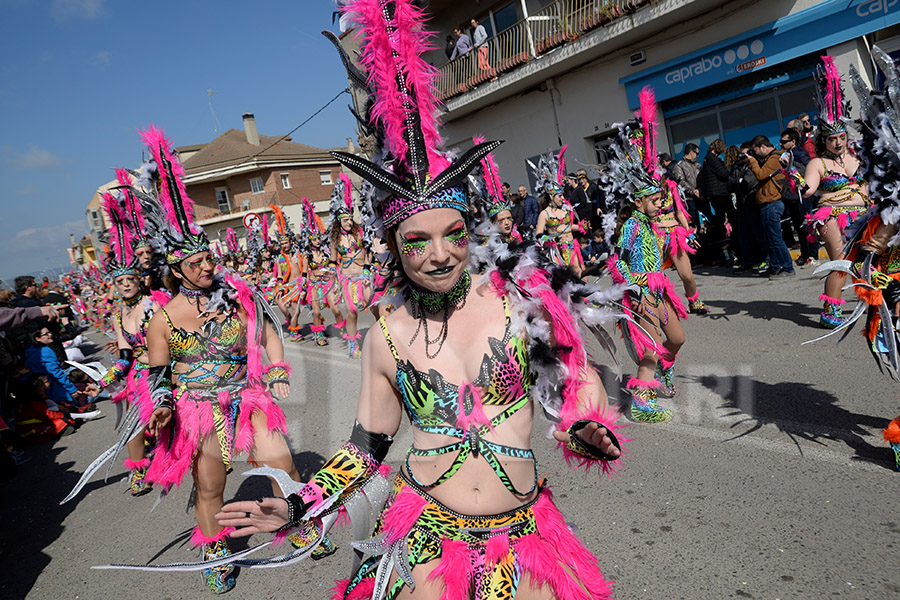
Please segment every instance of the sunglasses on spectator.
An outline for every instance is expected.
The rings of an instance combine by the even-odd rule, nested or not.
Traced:
[[[792,142],[793,140],[789,138],[790,139],[781,139],[780,141],[782,145]]]

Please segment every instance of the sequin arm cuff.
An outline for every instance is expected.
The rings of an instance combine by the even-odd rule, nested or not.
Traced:
[[[170,409],[174,414],[175,406],[172,390],[172,375],[171,366],[166,365],[164,366],[154,366],[149,368],[149,379],[151,394],[150,394],[154,409],[165,407]]]
[[[384,434],[369,432],[356,422],[350,438],[319,470],[298,494],[291,494],[286,499],[291,517],[290,523],[285,528],[294,526],[305,518],[307,514],[324,505],[335,508],[346,498],[361,487],[376,474],[393,440],[390,436]],[[336,501],[331,501],[335,495],[340,496]]]
[[[275,363],[268,366],[264,371],[267,384],[271,386],[276,383],[281,383],[290,384],[290,369],[287,363]]]
[[[125,379],[129,372],[132,366],[134,356],[132,349],[119,349],[119,359],[108,369],[106,374],[99,381],[99,387],[102,389],[118,381]]]

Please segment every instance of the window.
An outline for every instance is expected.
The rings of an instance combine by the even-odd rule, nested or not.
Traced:
[[[331,170],[327,171],[319,171],[321,185],[325,186],[328,185],[333,185],[332,177],[331,174]]]
[[[259,194],[264,192],[264,186],[262,178],[256,177],[250,179],[251,190],[253,194]]]
[[[90,212],[91,229],[97,231],[102,231],[104,228],[104,224],[101,218],[98,210],[93,210],[93,208]]]
[[[231,209],[228,190],[226,187],[221,187],[215,189],[216,198],[218,206],[220,212],[224,213],[228,213]]]
[[[280,176],[283,189],[290,189],[291,185],[289,179],[289,174],[283,172]]]

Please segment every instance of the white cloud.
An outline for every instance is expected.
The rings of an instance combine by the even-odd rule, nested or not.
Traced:
[[[92,56],[91,60],[93,63],[102,67],[105,67],[109,65],[111,61],[111,53],[105,50],[96,53]]]
[[[13,151],[13,162],[16,167],[20,169],[52,169],[62,164],[63,160],[49,151],[30,144],[28,151],[22,153]]]
[[[23,229],[14,236],[12,243],[12,247],[19,251],[43,249],[63,249],[69,246],[70,242],[69,233],[75,234],[77,240],[89,232],[85,218],[56,225]]]
[[[60,22],[67,21],[71,19],[90,20],[95,20],[104,15],[103,6],[106,0],[52,0],[50,8],[51,15],[55,21]]]

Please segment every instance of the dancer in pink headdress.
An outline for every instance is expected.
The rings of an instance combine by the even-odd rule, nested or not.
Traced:
[[[330,204],[331,219],[328,225],[331,259],[337,269],[339,284],[332,292],[330,301],[335,308],[343,303],[347,310],[346,320],[335,325],[344,329],[342,335],[348,344],[348,350],[350,358],[361,358],[361,335],[357,327],[358,311],[367,308],[373,296],[372,277],[372,257],[364,242],[362,228],[353,218],[352,185],[348,176],[342,173],[334,188]]]
[[[229,532],[213,518],[222,505],[226,476],[237,453],[248,452],[252,460],[283,469],[291,477],[298,478],[285,437],[285,415],[272,396],[288,397],[290,367],[283,361],[283,348],[276,318],[266,302],[234,273],[224,269],[217,272],[210,258],[208,238],[194,222],[192,204],[183,182],[184,171],[162,131],[152,127],[141,135],[155,161],[160,180],[158,203],[148,202],[146,215],[155,225],[154,237],[166,284],[174,298],[152,316],[147,331],[151,409],[148,429],[160,439],[145,478],[164,493],[190,473],[196,490],[195,513],[198,522],[191,539],[206,558],[230,556],[226,538]],[[234,584],[233,569],[228,563],[204,570],[204,580],[213,593],[228,591]]]
[[[510,200],[504,196],[499,170],[492,154],[488,153],[480,162],[480,168],[479,172],[483,194],[484,208],[492,224],[496,226],[500,234],[507,243],[521,243],[523,240],[513,221]],[[476,145],[484,143],[484,136],[477,136],[472,139]]]
[[[867,211],[870,204],[866,184],[858,174],[860,162],[850,147],[846,124],[850,117],[850,104],[842,88],[841,76],[831,56],[822,56],[822,63],[814,73],[818,86],[816,100],[819,112],[816,145],[817,158],[810,161],[805,172],[805,190],[801,179],[800,184],[803,197],[819,194],[818,206],[809,218],[810,227],[822,242],[831,261],[843,258],[843,234],[847,226]],[[846,279],[845,274],[835,271],[826,276],[824,293],[820,297],[824,307],[820,316],[820,325],[825,328],[836,328],[844,322],[842,290]]]
[[[607,303],[622,296],[618,288],[603,291],[577,280],[568,269],[551,263],[534,243],[509,245],[496,231],[483,240],[470,229],[466,176],[499,142],[481,143],[453,160],[444,154],[438,134],[432,70],[420,57],[425,41],[421,11],[414,0],[361,0],[349,5],[362,37],[361,62],[365,76],[350,65],[351,82],[370,87],[371,107],[362,119],[386,146],[374,152],[378,164],[345,152],[332,155],[378,188],[377,225],[391,251],[397,307],[366,337],[357,420],[349,439],[306,484],[286,497],[228,504],[218,516],[223,525],[239,527],[238,535],[313,523],[320,536],[344,509],[354,525],[373,508],[379,516],[373,536],[354,544],[366,557],[334,590],[334,598],[510,599],[539,597],[563,600],[610,598],[611,586],[600,571],[597,558],[573,534],[538,474],[530,444],[536,413],[552,415],[555,439],[571,463],[608,471],[621,453],[612,430],[618,415],[607,407],[605,391],[587,356],[580,324],[593,328],[618,314]],[[399,473],[388,483],[384,459],[405,414],[413,426],[412,442]],[[258,565],[281,564],[303,558],[299,552],[274,559],[249,559],[239,564]]]
[[[328,237],[325,228],[308,199],[303,198],[303,221],[300,233],[300,242],[302,261],[302,269],[305,275],[305,283],[302,302],[312,310],[313,321],[310,327],[316,344],[320,346],[328,345],[322,309],[329,306],[334,316],[336,324],[344,321],[338,302],[331,302],[332,293],[339,285],[337,275],[329,260],[329,251],[325,243]]]
[[[563,182],[565,175],[565,160],[566,144],[555,159],[552,155],[542,156],[537,167],[529,161],[537,182],[536,190],[543,193],[546,206],[540,213],[535,231],[554,261],[561,265],[571,267],[576,276],[580,276],[584,269],[584,263],[579,244],[573,235],[574,228],[579,227],[576,213],[565,197]]]

